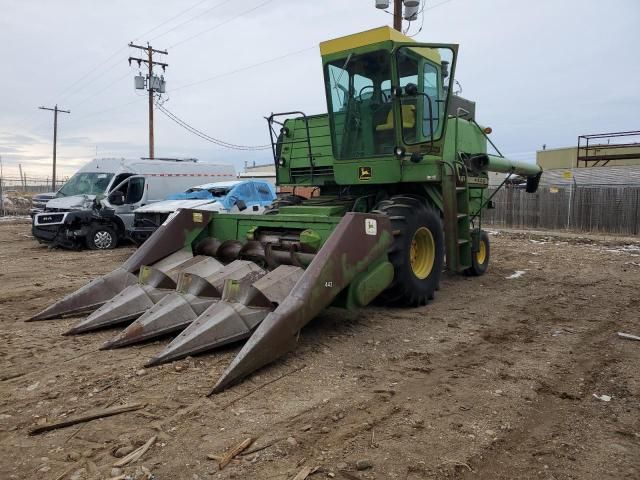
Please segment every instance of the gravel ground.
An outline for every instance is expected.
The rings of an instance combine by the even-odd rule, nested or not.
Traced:
[[[99,351],[98,347],[115,334],[115,329],[71,337],[61,336],[78,318],[29,323],[23,320],[98,275],[114,269],[133,251],[130,247],[107,252],[74,252],[46,249],[30,238],[27,223],[0,224],[0,479],[105,479],[127,473],[132,478],[181,479],[233,478],[254,479],[291,479],[305,467],[320,467],[308,478],[369,479],[636,479],[640,478],[640,342],[618,338],[617,331],[640,335],[640,243],[627,239],[599,240],[543,233],[492,232],[492,262],[489,272],[481,278],[446,275],[434,302],[425,307],[405,310],[373,307],[357,312],[328,310],[302,330],[299,349],[217,396],[205,396],[240,346],[149,369],[140,367],[169,340],[119,350]],[[147,404],[143,409],[30,437],[29,428],[96,409],[134,402]],[[207,455],[218,455],[248,437],[256,438],[252,446],[222,470]],[[140,459],[119,470],[112,467],[119,457],[155,436],[156,442]]]

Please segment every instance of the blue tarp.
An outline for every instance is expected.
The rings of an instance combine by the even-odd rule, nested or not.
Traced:
[[[248,205],[257,205],[266,206],[272,203],[276,198],[275,187],[266,181],[254,180],[247,180],[239,183],[231,187],[227,195],[220,197],[215,197],[206,189],[190,192],[186,192],[169,196],[167,200],[202,199],[214,199],[218,201],[223,205],[225,209],[229,210],[235,205],[238,200],[242,200]],[[224,183],[218,187],[212,183],[209,188],[224,188]]]
[[[205,199],[213,199],[213,195],[207,190],[198,190],[200,191],[186,192],[171,195],[166,198],[166,200],[182,200]]]

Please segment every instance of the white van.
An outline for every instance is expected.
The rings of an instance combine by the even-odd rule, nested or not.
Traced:
[[[234,166],[199,162],[195,160],[161,159],[95,159],[84,166],[61,187],[55,198],[47,202],[44,212],[33,215],[32,232],[39,242],[76,249],[84,245],[91,249],[108,249],[117,247],[118,241],[133,224],[134,210],[142,206],[165,199],[170,194],[180,192],[196,183],[215,182],[236,179]]]

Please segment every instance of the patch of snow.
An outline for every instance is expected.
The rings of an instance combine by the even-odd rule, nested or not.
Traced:
[[[611,396],[607,395],[598,395],[594,393],[593,396],[597,399],[605,402],[609,402],[612,398]]]
[[[520,277],[526,272],[524,271],[516,271],[511,275],[504,278],[509,279],[515,279]]]
[[[0,216],[0,223],[2,222],[6,222],[18,220],[26,220],[31,221],[31,217],[22,215],[8,215],[4,216]]]

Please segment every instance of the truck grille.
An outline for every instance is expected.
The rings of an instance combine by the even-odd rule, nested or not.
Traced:
[[[310,177],[312,171],[311,167],[300,167],[298,168],[291,168],[291,176],[293,179],[297,178],[306,177]],[[313,176],[333,176],[334,172],[332,166],[318,166],[313,168]]]
[[[65,215],[61,213],[47,213],[45,214],[40,214],[38,217],[38,225],[47,224],[54,224],[61,223]]]

